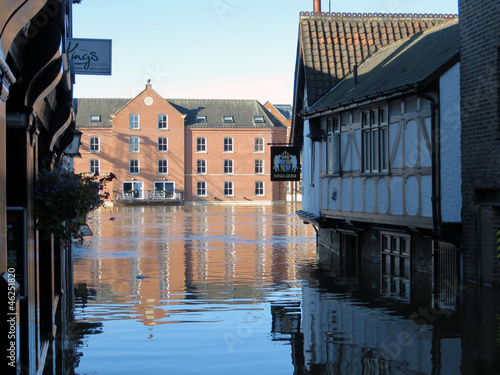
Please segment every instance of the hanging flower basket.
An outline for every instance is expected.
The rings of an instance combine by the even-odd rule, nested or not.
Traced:
[[[76,233],[88,213],[104,205],[104,201],[109,197],[109,193],[104,190],[106,184],[116,178],[112,173],[107,176],[76,174],[61,167],[57,167],[51,170],[46,170],[39,173],[35,190],[35,210],[37,221],[37,229],[47,233],[52,233],[57,238],[62,239]]]

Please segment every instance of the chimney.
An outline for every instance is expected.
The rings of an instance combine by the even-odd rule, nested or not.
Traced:
[[[314,0],[314,13],[321,13],[321,0]]]

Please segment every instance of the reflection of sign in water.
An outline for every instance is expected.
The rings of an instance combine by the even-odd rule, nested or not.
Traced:
[[[92,236],[93,234],[88,224],[84,224],[80,226],[78,233],[78,235],[83,236]]]
[[[300,148],[296,147],[289,147],[278,146],[274,147],[271,147],[272,168],[271,175],[271,181],[296,181],[300,180]]]
[[[99,75],[111,75],[111,40],[105,39],[73,39],[68,39],[67,49],[67,53],[69,61],[76,74]]]

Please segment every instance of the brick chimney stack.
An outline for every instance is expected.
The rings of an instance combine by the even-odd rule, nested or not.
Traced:
[[[321,0],[314,0],[314,13],[321,13]]]

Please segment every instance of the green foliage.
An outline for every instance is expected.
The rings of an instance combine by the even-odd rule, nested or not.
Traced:
[[[102,177],[95,175],[76,174],[61,167],[57,167],[51,170],[45,170],[40,173],[36,182],[35,195],[35,211],[37,219],[37,229],[41,230],[47,233],[52,233],[58,239],[67,238],[72,234],[76,234],[81,224],[81,218],[86,216],[90,212],[104,205],[104,201],[108,198],[109,193],[104,190],[106,184],[116,178],[112,173],[108,176]]]

